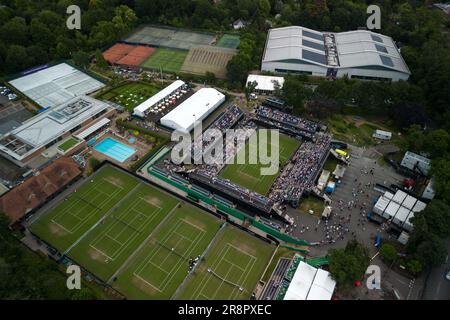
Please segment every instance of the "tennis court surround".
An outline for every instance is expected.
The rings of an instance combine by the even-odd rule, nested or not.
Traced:
[[[188,203],[183,203],[178,199],[150,185],[111,165],[105,165],[66,198],[59,199],[57,204],[32,224],[31,231],[41,239],[50,244],[97,277],[115,288],[129,299],[168,299],[174,297],[200,299],[249,298],[273,251],[273,246],[230,225],[220,228],[223,222],[219,219]],[[205,254],[192,277],[188,277],[189,259]],[[216,275],[208,272],[208,268],[212,268]],[[210,245],[212,250],[205,251]]]

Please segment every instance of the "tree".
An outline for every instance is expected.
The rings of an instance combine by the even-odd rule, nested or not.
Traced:
[[[216,75],[212,72],[206,72],[205,74],[206,82],[211,84],[215,84],[217,81]]]
[[[16,70],[20,70],[25,68],[29,65],[28,62],[29,61],[27,51],[25,47],[18,45],[11,45],[8,50],[6,58],[6,67],[8,71],[13,72]]]
[[[303,106],[305,101],[311,97],[312,93],[311,89],[305,87],[304,83],[299,79],[301,78],[289,76],[291,77],[286,77],[283,86],[283,93],[282,95],[287,104],[293,106],[295,114],[300,114],[303,110]]]
[[[321,119],[328,117],[333,115],[339,111],[339,107],[335,101],[326,97],[316,96],[306,103],[305,108],[308,114],[309,114],[316,118]]]
[[[74,53],[72,57],[75,64],[76,64],[81,67],[86,67],[89,65],[90,61],[90,55],[87,53],[83,51],[78,51]]]
[[[414,232],[419,233],[425,237],[428,233],[434,234],[441,238],[447,238],[450,234],[450,206],[446,203],[438,199],[432,200],[423,211],[415,213],[415,214],[411,221],[414,225]]]
[[[432,159],[431,164],[431,174],[434,178],[434,187],[437,196],[448,203],[450,203],[450,159],[447,155],[447,157]]]
[[[393,106],[392,111],[391,117],[399,128],[404,128],[408,126],[413,124],[424,125],[428,122],[428,117],[425,109],[421,106],[414,102],[403,101]]]
[[[96,171],[102,164],[102,162],[96,158],[92,157],[89,162],[90,162],[90,165],[93,171]]]
[[[337,283],[346,286],[350,286],[357,280],[362,279],[370,262],[370,258],[366,247],[354,240],[347,242],[345,249],[334,249],[330,250],[328,255],[330,272]]]
[[[20,45],[27,45],[28,41],[28,27],[24,18],[20,17],[14,17],[3,25],[0,29],[0,40],[4,42],[4,43]]]
[[[251,63],[249,59],[246,55],[238,54],[229,61],[227,65],[227,77],[230,82],[237,84],[241,86],[244,85],[245,81],[247,77],[250,66]]]
[[[407,270],[414,275],[418,275],[422,270],[423,268],[422,264],[419,260],[415,259],[410,259],[412,260],[407,261],[406,266]]]
[[[385,244],[383,244],[380,249],[380,254],[383,259],[384,260],[389,263],[390,263],[394,262],[397,257],[397,251],[395,247],[391,244],[387,243]]]
[[[253,92],[258,85],[257,81],[254,81],[246,83],[245,88],[245,96],[247,101],[248,101],[251,93],[253,93]]]
[[[97,50],[95,55],[96,61],[97,68],[98,67],[102,69],[106,69],[109,66],[102,53],[100,50]]]
[[[418,246],[414,255],[424,266],[431,268],[439,265],[443,263],[447,254],[447,250],[445,244],[443,240],[437,236],[432,233],[427,239],[421,242]]]

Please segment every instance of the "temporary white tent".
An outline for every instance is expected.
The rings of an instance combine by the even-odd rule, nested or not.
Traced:
[[[195,121],[200,122],[202,121],[219,106],[225,101],[225,95],[212,88],[202,88],[161,119],[160,121],[162,125],[175,130],[179,130],[185,132],[189,132],[193,129]]]
[[[336,283],[332,278],[329,272],[313,267],[306,263],[300,262],[284,297],[284,300],[330,300],[333,294]]]
[[[147,111],[154,106],[160,101],[168,96],[181,87],[185,84],[185,82],[181,80],[177,80],[171,84],[160,91],[142,103],[136,107],[135,106],[133,114],[140,117],[145,117]]]

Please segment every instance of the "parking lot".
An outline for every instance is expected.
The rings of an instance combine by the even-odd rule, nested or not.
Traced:
[[[311,248],[311,256],[325,256],[330,248],[343,248],[349,240],[355,239],[369,248],[371,258],[375,256],[377,249],[374,245],[376,235],[379,231],[383,241],[392,241],[396,240],[379,225],[368,221],[366,214],[371,211],[375,200],[381,193],[373,189],[376,183],[388,186],[392,184],[401,184],[403,180],[402,176],[398,174],[388,165],[380,166],[375,159],[365,156],[375,154],[363,148],[352,147],[350,163],[340,184],[331,195],[333,212],[331,219],[327,221],[320,220],[318,216],[300,212],[290,208],[288,213],[296,220],[296,228],[292,231],[293,235],[318,245]],[[392,293],[393,288],[401,299],[412,298],[412,290],[411,279],[398,274],[391,270],[378,258],[374,258],[372,264],[379,265],[385,277],[382,287]],[[369,294],[364,289],[364,295]]]

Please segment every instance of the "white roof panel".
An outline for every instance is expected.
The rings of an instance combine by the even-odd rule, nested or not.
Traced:
[[[13,86],[38,104],[43,107],[53,107],[65,103],[74,97],[91,93],[105,86],[103,83],[93,78],[79,70],[65,63],[62,63],[21,77],[8,82]]]
[[[336,284],[335,280],[333,280],[329,272],[321,269],[318,269],[311,288],[308,295],[307,300],[331,300]]]
[[[302,54],[301,48],[318,53],[322,53],[323,37],[324,34],[334,35],[339,61],[339,66],[333,66],[333,68],[377,67],[386,70],[392,70],[408,74],[411,74],[394,42],[390,37],[364,30],[335,33],[329,32],[323,33],[302,27],[294,26],[289,27],[278,28],[269,30],[263,58],[263,62],[290,60],[293,59],[300,60],[304,59],[317,65],[324,66],[324,64],[316,59],[306,59]],[[314,42],[313,45],[308,45],[303,40]]]
[[[391,218],[395,216],[397,212],[400,207],[400,205],[399,204],[392,201],[391,201],[387,207],[385,211],[386,214]]]
[[[202,88],[166,115],[160,120],[162,124],[175,130],[180,130],[185,132],[189,132],[193,128],[195,121],[202,121],[221,104],[225,101],[225,95],[213,88]]]
[[[301,261],[298,266],[287,291],[285,295],[284,300],[306,300],[310,289],[314,280],[317,269],[313,267],[308,264]]]
[[[108,118],[104,118],[102,119],[86,129],[75,136],[80,139],[84,139],[96,131],[111,122],[110,121]]]
[[[394,201],[399,204],[402,204],[404,200],[407,196],[407,195],[404,191],[400,190],[397,190],[397,191],[394,196],[393,198],[393,202]]]
[[[160,91],[136,107],[134,109],[134,113],[140,113],[142,114],[153,106],[160,101],[185,84],[185,82],[181,80],[177,80],[171,84]]]
[[[403,202],[403,206],[411,210],[414,206],[417,200],[416,198],[410,195],[407,195]]]
[[[330,300],[334,291],[336,283],[332,278],[329,272],[313,267],[306,263],[301,261],[299,264],[286,293],[283,300]]]
[[[282,89],[284,82],[284,78],[282,77],[269,76],[259,75],[249,74],[247,80],[247,84],[250,82],[256,81],[258,85],[257,85],[256,89],[259,90],[264,90],[271,91],[275,90],[275,82],[279,82],[278,83]]]
[[[418,200],[412,210],[415,212],[419,212],[425,209],[426,205],[425,203],[419,200]]]

